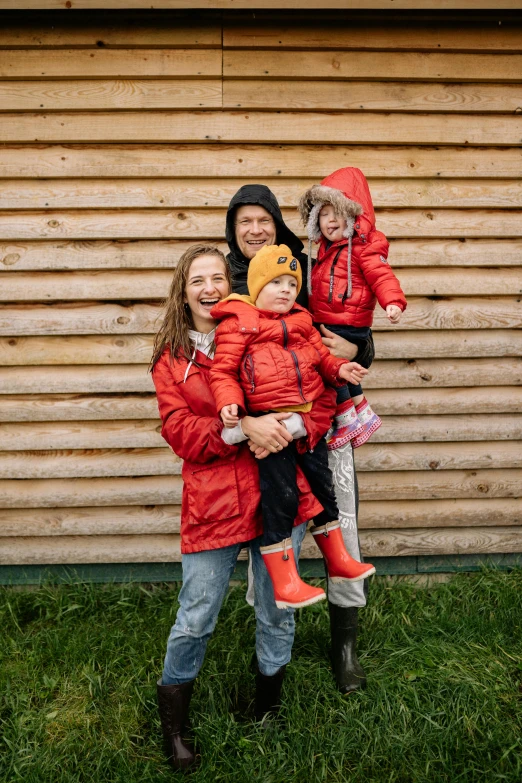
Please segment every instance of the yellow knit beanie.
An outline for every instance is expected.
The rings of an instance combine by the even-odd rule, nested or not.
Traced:
[[[286,274],[293,276],[297,282],[297,294],[300,290],[302,285],[302,274],[299,262],[293,255],[289,247],[285,245],[272,245],[263,247],[251,260],[248,269],[247,283],[250,296],[253,302],[256,301],[262,288],[272,280],[281,275]]]

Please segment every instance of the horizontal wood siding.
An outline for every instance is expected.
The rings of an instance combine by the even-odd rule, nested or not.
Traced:
[[[363,13],[307,16],[156,13],[141,16],[120,10],[118,17],[102,14],[96,26],[91,18],[10,14],[0,26],[0,564],[10,565],[158,562],[179,561],[180,461],[163,442],[147,363],[176,260],[194,240],[214,240],[224,250],[224,218],[229,199],[245,182],[263,182],[276,193],[288,224],[303,236],[295,206],[302,191],[331,171],[346,165],[360,166],[369,178],[379,226],[391,239],[390,258],[410,301],[399,327],[391,327],[378,307],[375,320],[376,360],[366,384],[368,396],[383,418],[383,426],[356,455],[361,497],[361,543],[367,557],[522,553],[522,113],[522,24],[513,14],[499,27],[497,17],[438,14],[436,18],[387,14],[389,23],[376,28]],[[313,541],[306,538],[304,557],[318,557]]]

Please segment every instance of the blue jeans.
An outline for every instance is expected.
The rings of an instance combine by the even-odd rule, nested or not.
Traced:
[[[169,636],[161,684],[181,684],[194,680],[202,666],[208,642],[215,627],[241,547],[237,544],[217,549],[182,555],[183,584],[179,596],[179,607],[174,625]],[[255,589],[256,641],[256,652],[260,672],[266,676],[272,676],[290,660],[295,628],[294,610],[276,608],[272,585],[260,552],[261,541],[260,537],[250,542]],[[292,537],[294,551],[297,561],[307,525],[303,524],[293,528]]]

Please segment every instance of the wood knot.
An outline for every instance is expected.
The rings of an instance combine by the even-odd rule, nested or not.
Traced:
[[[426,373],[421,373],[420,376],[421,379],[428,382],[432,380],[432,376],[430,374]]]
[[[125,325],[129,323],[130,322],[130,318],[125,316],[120,316],[116,319],[118,324]]]
[[[7,255],[2,259],[2,263],[7,266],[13,265],[17,263],[20,259],[20,255],[17,253],[11,253]]]
[[[49,227],[53,228],[57,228],[60,225],[58,220],[52,219],[53,220],[49,220],[48,223]]]
[[[180,212],[179,214],[178,212],[177,218],[180,220],[185,220],[186,218],[186,217],[185,213]]]
[[[477,486],[477,490],[482,493],[486,495],[489,491],[489,486],[485,484],[480,484],[478,485]]]
[[[433,460],[429,462],[429,466],[431,470],[435,470],[439,468],[440,466],[440,462],[436,460]]]

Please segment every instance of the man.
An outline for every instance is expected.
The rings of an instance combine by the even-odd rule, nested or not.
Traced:
[[[256,184],[242,186],[233,197],[228,208],[226,220],[226,238],[230,251],[227,257],[233,279],[233,292],[248,295],[247,276],[249,263],[259,249],[266,245],[286,244],[301,264],[303,279],[307,280],[308,258],[303,251],[303,243],[285,224],[277,199],[267,186]],[[358,618],[358,609],[366,605],[367,580],[363,582],[328,584],[328,597],[332,642],[332,662],[338,689],[346,695],[366,686],[365,673],[358,661],[356,653],[356,642]],[[344,541],[350,555],[361,560],[357,528],[358,494],[352,447],[350,443],[340,449],[330,452],[330,467],[333,473]],[[336,357],[358,361],[369,352],[373,357],[373,342],[370,338],[366,346],[358,352],[357,347],[320,325],[323,342]],[[307,292],[303,286],[296,301],[304,307],[308,305]]]

